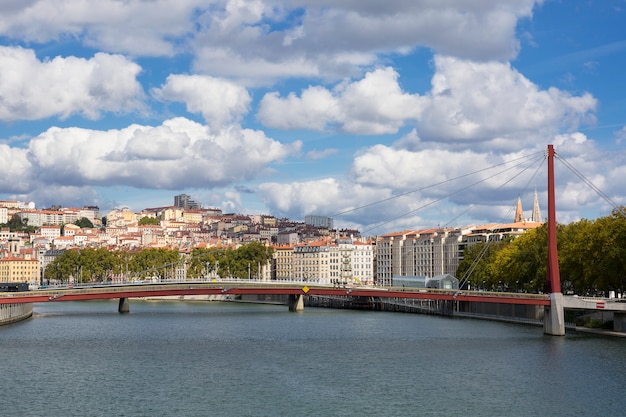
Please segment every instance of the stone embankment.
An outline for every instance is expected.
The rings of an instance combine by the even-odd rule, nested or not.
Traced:
[[[32,303],[23,303],[21,304],[0,304],[0,325],[5,325],[13,323],[30,318],[33,313],[33,307]]]

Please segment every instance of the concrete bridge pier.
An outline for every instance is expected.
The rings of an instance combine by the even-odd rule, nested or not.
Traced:
[[[119,301],[118,308],[118,312],[121,313],[129,313],[130,309],[129,308],[129,302],[127,298],[120,298]]]
[[[302,294],[290,294],[288,299],[288,303],[289,311],[303,311],[304,309],[304,299]]]
[[[544,334],[550,335],[561,336],[565,335],[564,309],[563,306],[563,293],[550,293],[551,306],[544,308]]]
[[[614,312],[614,325],[613,330],[617,332],[626,332],[626,313],[622,312]]]

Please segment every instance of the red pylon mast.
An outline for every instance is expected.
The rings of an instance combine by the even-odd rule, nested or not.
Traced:
[[[558,263],[557,240],[557,233],[555,199],[554,170],[554,157],[555,153],[553,145],[548,145],[547,155],[548,161],[548,246],[547,279],[548,288],[550,293],[560,293],[561,291],[559,267]]]

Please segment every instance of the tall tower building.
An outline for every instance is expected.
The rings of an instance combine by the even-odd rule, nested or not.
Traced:
[[[193,201],[190,196],[186,194],[179,194],[174,197],[174,205],[179,208],[186,209],[200,209],[200,203]]]
[[[531,219],[532,222],[542,222],[542,219],[540,210],[538,200],[537,190],[535,188],[534,198],[533,209]]]
[[[521,197],[518,197],[517,205],[516,210],[514,221],[515,223],[519,222],[523,222],[525,221],[522,208]]]

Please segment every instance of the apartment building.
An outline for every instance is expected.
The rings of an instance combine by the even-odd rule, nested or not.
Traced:
[[[274,247],[272,273],[272,279],[279,280],[291,280],[294,276],[294,249],[295,245],[280,245]]]
[[[8,256],[0,259],[0,282],[15,282],[36,284],[39,283],[40,277],[40,263],[38,259],[29,257],[20,257]]]
[[[21,239],[11,239],[7,242],[5,250],[0,253],[0,282],[14,282],[34,284],[39,283],[41,274],[40,267],[40,262],[37,256],[37,252],[30,248],[23,248]]]
[[[446,274],[455,275],[459,262],[462,256],[461,244],[463,236],[464,229],[447,229],[437,228],[417,231],[408,235],[402,247],[401,254],[402,275],[407,276],[423,276],[432,277]]]
[[[8,214],[9,213],[8,208],[4,207],[0,207],[0,224],[4,224],[8,223],[9,219]]]
[[[274,254],[276,274],[276,279],[285,279],[290,276],[295,279],[311,281],[326,284],[354,284],[373,285],[374,248],[372,243],[355,242],[351,239],[336,239],[326,238],[320,240],[294,245],[276,246]]]
[[[376,263],[377,265],[375,283],[382,286],[392,286],[394,276],[407,275],[402,273],[403,248],[407,239],[418,234],[416,231],[395,232],[383,235],[379,237],[376,243]]]

